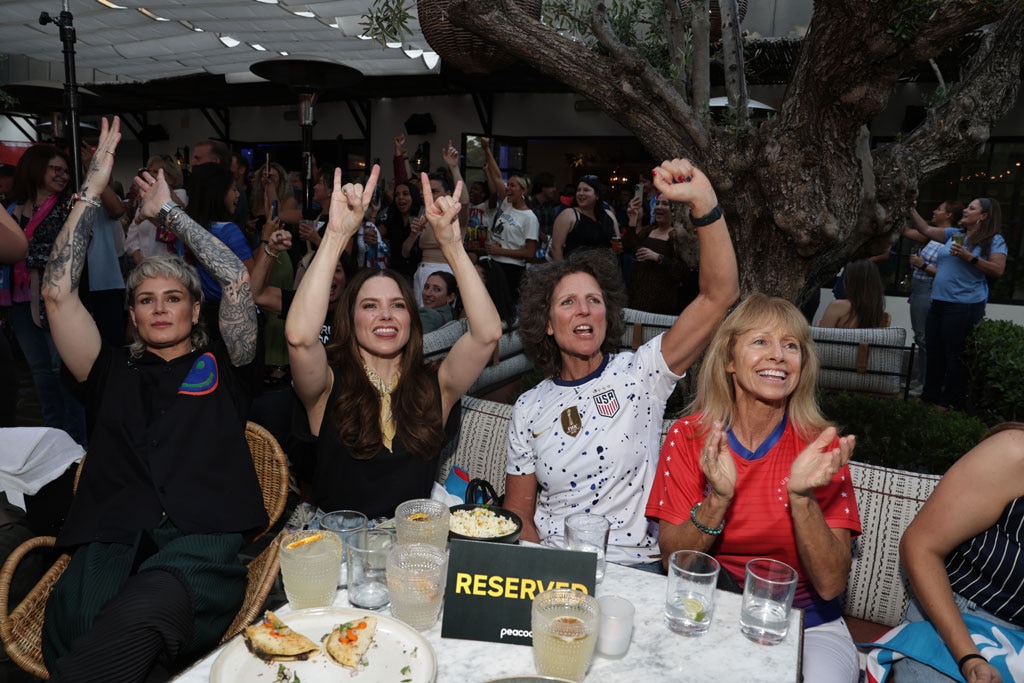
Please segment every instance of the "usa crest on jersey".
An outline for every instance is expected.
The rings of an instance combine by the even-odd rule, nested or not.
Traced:
[[[594,396],[594,401],[599,414],[605,417],[611,418],[617,413],[619,406],[614,390],[608,390]]]

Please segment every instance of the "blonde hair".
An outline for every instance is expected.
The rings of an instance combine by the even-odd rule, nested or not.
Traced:
[[[175,160],[165,155],[153,155],[148,160],[146,164],[146,168],[154,164],[159,168],[163,170],[165,179],[168,185],[172,189],[178,189],[182,187],[184,181],[182,171]]]
[[[819,359],[809,326],[800,310],[787,300],[755,292],[742,302],[721,324],[710,342],[702,364],[698,380],[697,395],[687,412],[702,413],[702,433],[706,434],[715,420],[728,427],[732,422],[736,395],[733,379],[727,368],[734,359],[734,348],[739,337],[752,330],[765,327],[781,328],[785,334],[793,336],[799,344],[802,358],[800,376],[796,388],[788,399],[787,406],[790,421],[802,439],[809,441],[831,424],[820,412],[815,396],[819,365]]]

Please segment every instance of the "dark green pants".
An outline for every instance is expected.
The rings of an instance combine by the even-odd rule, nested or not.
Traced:
[[[182,534],[166,517],[158,528],[141,534],[136,545],[93,543],[76,548],[69,565],[47,602],[42,645],[45,662],[56,680],[142,680],[158,662],[169,669],[191,661],[216,645],[242,604],[246,585],[246,570],[237,557],[244,538],[239,534]]]

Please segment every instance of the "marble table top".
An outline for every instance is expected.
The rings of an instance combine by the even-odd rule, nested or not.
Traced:
[[[766,646],[753,643],[740,633],[739,624],[741,595],[719,591],[710,630],[704,637],[690,638],[675,634],[664,624],[663,613],[667,577],[608,563],[604,581],[598,587],[596,596],[617,595],[627,598],[636,608],[633,637],[628,651],[622,658],[612,659],[596,654],[586,677],[586,683],[717,681],[751,683],[785,683],[798,680],[801,646],[801,612],[793,609],[789,634],[780,645]],[[529,646],[441,638],[441,622],[422,634],[435,650],[437,661],[437,683],[480,683],[496,677],[535,674],[532,650]],[[219,648],[175,679],[187,683],[207,683]],[[348,607],[347,592],[341,589],[333,602],[336,607]],[[286,606],[276,611],[284,616],[290,609]]]

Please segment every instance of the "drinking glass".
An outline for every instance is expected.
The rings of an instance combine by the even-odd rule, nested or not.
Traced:
[[[343,543],[343,551],[338,583],[338,588],[345,588],[347,584],[347,564],[346,560],[347,552],[344,548],[347,546],[346,540],[360,530],[368,528],[368,521],[366,515],[360,512],[352,510],[338,510],[326,514],[318,521],[321,528],[335,533]]]
[[[598,602],[595,598],[580,591],[567,589],[553,589],[538,594],[533,600],[531,612],[531,623],[533,635],[533,649],[537,674],[547,676],[553,676],[579,682],[583,680],[592,659],[597,639],[600,611]]]
[[[392,615],[417,630],[424,631],[432,627],[440,615],[446,582],[448,558],[445,551],[432,545],[419,543],[409,544],[399,543],[390,550],[387,562],[387,579]]]
[[[348,598],[351,605],[358,608],[377,610],[387,606],[390,600],[386,576],[388,554],[396,540],[394,530],[388,529],[364,529],[353,533],[347,540],[347,568]]]
[[[596,649],[600,653],[608,657],[621,657],[628,651],[632,635],[635,610],[634,605],[623,597],[609,595],[599,598],[600,614],[600,625]]]
[[[441,502],[430,499],[414,499],[401,503],[395,510],[395,524],[398,535],[398,542],[402,544],[424,543],[436,546],[443,551],[446,547],[449,532],[450,518],[450,512],[448,506]]]
[[[610,527],[609,521],[600,515],[584,513],[575,513],[566,517],[564,530],[566,549],[571,550],[595,553],[597,557],[596,582],[600,583],[604,578],[606,562],[605,557]]]
[[[665,606],[665,622],[673,632],[686,636],[703,636],[709,629],[713,613],[717,580],[720,569],[720,563],[711,556],[701,552],[690,550],[679,550],[669,556],[667,591]]]
[[[285,534],[280,541],[280,565],[286,595],[291,606],[295,609],[331,606],[336,593],[338,574],[342,553],[342,542],[335,534],[313,530],[306,530]]]
[[[746,566],[746,576],[740,618],[741,632],[749,639],[760,644],[774,645],[783,641],[788,632],[790,611],[797,583],[797,573],[792,567],[780,561],[763,558],[749,560]]]
[[[961,232],[962,233],[956,233],[951,236],[952,243],[958,245],[962,246],[964,243],[965,234]]]

